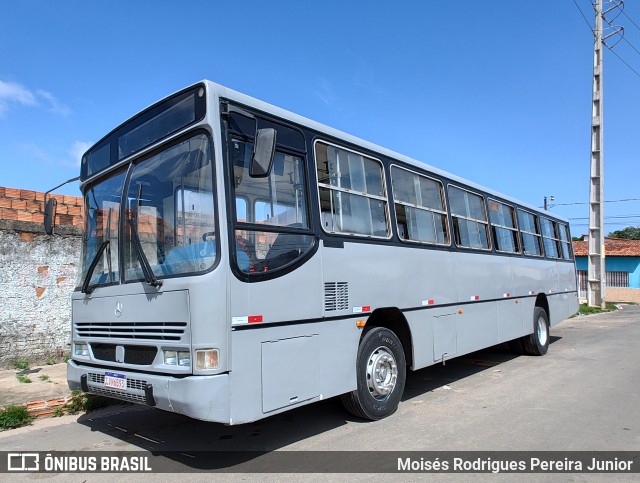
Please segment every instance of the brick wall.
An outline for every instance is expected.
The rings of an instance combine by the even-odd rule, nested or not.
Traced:
[[[77,275],[77,265],[80,255],[82,216],[82,199],[74,196],[52,195],[58,200],[55,234],[50,236],[44,233],[43,224],[44,193],[19,189],[0,187],[0,305],[0,367],[12,367],[15,359],[25,357],[33,364],[44,361],[50,357],[60,359],[69,352],[71,307],[70,296],[75,286]]]

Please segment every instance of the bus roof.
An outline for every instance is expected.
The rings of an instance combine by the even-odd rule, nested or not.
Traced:
[[[425,170],[483,192],[517,204],[523,207],[539,213],[544,212],[540,208],[473,182],[469,180],[423,162],[401,154],[339,130],[278,107],[221,85],[208,80],[203,80],[207,85],[209,92],[214,92],[219,96],[257,109],[266,112],[275,116],[326,134],[332,137],[342,140],[370,151],[379,153],[384,156]],[[567,222],[568,219],[546,212],[547,216]]]

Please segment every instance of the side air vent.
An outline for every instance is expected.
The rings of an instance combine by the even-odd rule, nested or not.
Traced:
[[[325,296],[325,311],[345,310],[349,308],[348,282],[329,282],[324,284]]]

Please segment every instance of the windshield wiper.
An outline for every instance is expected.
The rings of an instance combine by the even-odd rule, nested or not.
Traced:
[[[146,256],[144,253],[137,229],[135,216],[128,219],[130,225],[133,243],[135,251],[144,275],[145,281],[150,285],[158,288],[162,286],[162,281],[159,281],[155,276],[153,272]]]
[[[110,243],[110,240],[104,240],[98,249],[89,267],[82,286],[81,292],[87,294],[91,294],[94,288],[90,286],[90,282],[93,273],[97,265],[101,258],[102,254],[107,247]]]

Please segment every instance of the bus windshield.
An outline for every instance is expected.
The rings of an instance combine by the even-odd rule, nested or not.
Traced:
[[[148,263],[154,277],[160,278],[208,271],[216,260],[215,210],[213,188],[213,173],[209,140],[204,134],[199,134],[171,146],[90,187],[85,194],[85,235],[83,241],[82,269],[80,275],[79,286],[90,276],[89,286],[134,281],[146,279],[142,263]],[[97,256],[97,264],[91,273],[89,269]]]

